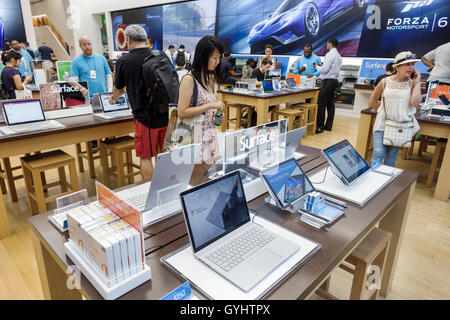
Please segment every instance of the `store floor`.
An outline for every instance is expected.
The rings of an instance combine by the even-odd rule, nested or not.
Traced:
[[[407,223],[403,242],[391,291],[386,299],[450,299],[450,246],[450,204],[433,199],[433,189],[426,188],[424,184],[426,179],[431,161],[432,153],[425,153],[421,159],[414,155],[413,160],[402,160],[401,153],[397,162],[397,167],[415,171],[420,174]],[[19,199],[18,203],[11,203],[9,194],[4,195],[10,223],[13,231],[13,235],[0,241],[0,299],[42,299],[43,296],[27,220],[29,213],[23,179],[16,182]],[[324,148],[345,138],[356,146],[358,119],[344,117],[336,115],[333,131],[305,138],[302,144],[318,148]],[[344,299],[349,296],[351,283],[351,275],[342,270],[337,270],[332,273],[330,291],[338,297]],[[89,172],[79,173],[80,188],[88,188],[89,195],[94,195],[94,180],[89,178]],[[75,152],[75,146],[69,146],[62,149],[74,156]],[[100,181],[102,181],[101,167],[97,161],[96,171]],[[56,171],[48,174],[48,182],[57,177]],[[19,159],[16,157],[12,159],[14,165],[19,164]],[[319,299],[316,295],[311,299]]]

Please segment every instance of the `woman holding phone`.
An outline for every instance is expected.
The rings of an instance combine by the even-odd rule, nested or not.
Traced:
[[[383,140],[385,127],[385,119],[402,123],[413,122],[416,133],[420,128],[417,121],[414,116],[416,112],[416,107],[422,102],[421,89],[421,73],[415,69],[414,64],[419,61],[413,53],[408,51],[397,54],[393,66],[397,74],[385,78],[377,85],[369,100],[369,107],[378,111],[373,130],[373,146],[372,163],[378,160],[384,161],[385,165],[394,167],[400,147],[396,146],[388,146],[383,144]],[[381,97],[381,104],[379,101]]]

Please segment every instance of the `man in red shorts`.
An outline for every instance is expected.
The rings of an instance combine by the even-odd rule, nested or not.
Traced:
[[[125,33],[127,40],[129,50],[128,54],[123,56],[116,62],[115,85],[113,94],[110,98],[110,103],[114,103],[123,93],[126,89],[135,120],[135,148],[136,154],[140,159],[140,166],[141,174],[143,179],[150,179],[153,174],[153,168],[152,159],[162,150],[168,123],[168,113],[161,113],[155,112],[150,108],[143,83],[141,72],[145,57],[150,55],[151,50],[148,46],[148,41],[146,32],[142,27],[135,25],[131,25],[126,28]]]

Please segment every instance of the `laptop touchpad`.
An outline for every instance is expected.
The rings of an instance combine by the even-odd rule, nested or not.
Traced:
[[[260,251],[249,258],[248,263],[256,270],[263,273],[267,273],[271,271],[280,264],[284,260],[279,255],[272,251],[266,248],[265,248]]]

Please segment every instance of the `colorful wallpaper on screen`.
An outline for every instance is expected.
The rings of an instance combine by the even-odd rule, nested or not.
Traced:
[[[5,42],[13,40],[24,41],[26,40],[26,36],[24,26],[20,0],[0,0],[0,48],[3,49],[5,44]]]
[[[180,44],[184,44],[188,52],[193,51],[199,39],[205,35],[214,35],[215,31],[216,9],[216,0],[198,0],[185,2],[120,11],[111,13],[112,19],[114,39],[114,49],[117,51],[127,51],[125,32],[126,26],[130,24],[138,24],[142,26],[152,38],[154,42],[154,49],[165,49],[172,44],[177,48]]]
[[[394,57],[399,51],[410,50],[420,56],[440,45],[448,41],[450,32],[448,22],[450,2],[447,0],[285,0],[217,0],[217,35],[233,53],[251,54],[263,54],[265,44],[271,44],[274,48],[274,54],[284,54],[295,55],[302,54],[304,44],[312,43],[315,54],[324,55],[326,52],[326,41],[333,36],[339,40],[339,51],[344,56],[379,57]],[[374,3],[380,10],[374,13],[369,9]],[[372,25],[377,21],[379,25]]]

